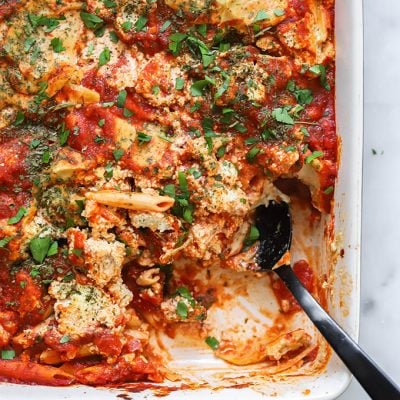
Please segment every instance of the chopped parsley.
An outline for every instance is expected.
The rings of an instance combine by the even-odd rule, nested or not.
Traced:
[[[261,149],[258,147],[253,147],[248,151],[246,155],[246,159],[249,163],[253,163],[255,160],[256,156],[260,153]]]
[[[137,141],[138,139],[139,145],[141,145],[150,142],[152,138],[152,136],[147,134],[143,132],[138,132],[137,137]]]
[[[167,184],[162,191],[163,194],[175,199],[175,203],[171,210],[173,215],[175,215],[181,218],[185,221],[189,223],[193,223],[193,218],[194,204],[190,200],[190,193],[186,176],[183,171],[178,171],[178,178],[179,186],[177,187],[173,184]]]
[[[100,28],[104,25],[104,21],[101,18],[94,14],[89,13],[82,11],[81,13],[80,11],[80,16],[83,22],[86,27],[92,30],[96,30]]]
[[[60,53],[66,50],[66,49],[63,45],[63,43],[61,39],[56,37],[51,40],[50,44],[53,49],[54,52],[56,53]]]
[[[192,167],[188,169],[188,173],[190,174],[196,179],[200,178],[202,176],[202,172],[193,167]]]
[[[16,126],[18,126],[24,123],[25,117],[24,113],[20,110],[18,110],[16,116],[15,120],[14,121],[14,125]]]
[[[261,132],[261,139],[262,137],[263,141],[267,141],[273,138],[276,138],[276,133],[271,129],[268,128]]]
[[[219,345],[219,341],[214,337],[212,336],[208,336],[205,340],[205,342],[210,348],[214,350],[218,349]]]
[[[163,189],[163,194],[173,198],[175,198],[176,194],[176,189],[174,184],[167,184]]]
[[[57,249],[58,247],[57,242],[53,242],[50,237],[46,236],[47,237],[37,237],[31,240],[29,244],[29,248],[31,252],[33,258],[37,263],[42,263],[47,256],[53,255],[57,253]]]
[[[280,8],[277,8],[273,10],[273,12],[275,16],[280,17],[284,15],[285,15],[285,11],[284,10]]]
[[[306,156],[305,163],[308,164],[309,164],[314,160],[322,156],[323,156],[324,153],[321,151],[314,151],[312,154],[307,157]]]
[[[99,56],[98,66],[100,67],[107,64],[110,60],[111,59],[111,55],[110,51],[108,47],[105,47],[102,51]]]
[[[52,242],[47,253],[47,256],[52,256],[57,254],[58,252],[58,243],[59,242],[55,241],[53,242]]]
[[[70,341],[70,337],[67,335],[63,335],[60,339],[59,343],[62,344],[68,343]]]
[[[162,33],[166,31],[170,26],[172,22],[169,20],[167,20],[167,22],[166,20],[160,28],[160,32]]]
[[[129,118],[133,116],[134,114],[134,112],[125,107],[123,109],[123,116],[127,118]]]
[[[195,102],[194,105],[193,104],[190,108],[190,112],[194,112],[199,110],[201,107],[201,103],[199,102]]]
[[[116,8],[117,6],[116,2],[112,0],[102,0],[102,1],[107,8]]]
[[[36,148],[42,143],[41,140],[37,139],[33,139],[30,144],[30,146],[29,144],[30,149],[34,149]]]
[[[216,153],[217,158],[220,158],[224,156],[226,152],[226,145],[224,145],[219,147]]]
[[[284,123],[286,124],[293,125],[294,123],[294,121],[292,117],[288,112],[288,109],[286,108],[276,108],[272,111],[272,115],[274,119],[278,122]]]
[[[206,37],[207,33],[207,24],[201,24],[196,27],[196,30],[201,36]]]
[[[176,308],[176,314],[182,319],[187,319],[188,315],[188,308],[185,302],[181,300],[179,301],[178,302]]]
[[[15,216],[12,217],[8,219],[7,223],[10,225],[15,224],[21,221],[22,218],[26,215],[27,215],[28,210],[24,207],[20,207]]]
[[[285,147],[284,151],[287,153],[289,152],[293,152],[296,151],[296,146],[290,145],[292,146],[289,146]]]
[[[115,149],[114,151],[113,149],[113,154],[114,158],[117,162],[121,159],[124,154],[124,150],[122,149]]]
[[[1,353],[1,358],[4,360],[11,360],[15,358],[15,351],[13,350],[2,350]]]
[[[191,293],[187,287],[181,286],[176,289],[176,295],[179,295],[184,298],[188,300],[191,306],[195,306],[195,301]]]
[[[195,97],[199,97],[204,95],[204,91],[207,86],[211,85],[215,85],[215,81],[211,78],[206,75],[204,80],[195,81],[191,86],[190,91],[192,96]]]
[[[177,77],[175,83],[175,89],[178,90],[182,90],[184,88],[184,84],[185,82],[183,78]]]
[[[109,162],[105,165],[104,169],[105,171],[104,176],[107,181],[109,181],[113,176],[113,168],[111,163]]]
[[[72,249],[72,254],[78,257],[81,257],[83,254],[83,250],[81,249],[76,248]]]
[[[292,80],[290,80],[287,85],[287,89],[294,95],[299,105],[307,105],[311,103],[313,99],[313,98],[311,90],[307,89],[303,89],[296,86],[295,82]]]
[[[127,95],[127,91],[125,90],[121,90],[123,91],[120,91],[117,97],[117,107],[122,108],[124,107],[126,101]]]
[[[36,39],[32,37],[27,37],[24,42],[24,49],[25,53],[27,53],[31,50],[33,46],[36,42]]]
[[[322,64],[318,64],[309,68],[309,71],[320,77],[320,82],[323,87],[327,90],[329,91],[331,88],[328,82],[327,81],[326,68]]]
[[[114,31],[110,31],[109,34],[111,42],[116,43],[118,43],[119,39],[119,38],[116,32]]]
[[[152,93],[156,96],[160,93],[160,86],[158,85],[153,85],[152,89]]]
[[[58,18],[50,18],[42,15],[28,14],[28,19],[33,29],[37,29],[39,27],[45,27],[44,31],[48,33],[53,31],[54,30],[58,27],[60,23],[61,22],[58,21],[67,19],[63,16]]]
[[[254,19],[253,22],[254,23],[268,19],[269,19],[269,16],[265,10],[259,10]]]
[[[182,46],[182,42],[187,38],[187,35],[179,32],[178,32],[169,36],[169,50],[173,53],[171,54],[176,55],[179,53]]]
[[[244,145],[252,145],[256,144],[260,142],[260,139],[256,137],[250,137],[246,139],[245,139],[244,143],[246,144]]]
[[[140,32],[144,30],[148,21],[148,18],[142,15],[138,17],[138,19],[134,25],[135,29],[136,32]]]
[[[50,153],[49,149],[47,149],[43,152],[42,157],[42,161],[44,164],[48,164],[50,161],[52,157],[51,153]]]
[[[310,135],[307,129],[308,128],[302,127],[301,126],[300,130],[303,134],[304,136],[309,137]]]
[[[0,239],[0,248],[3,248],[8,245],[9,242],[11,241],[13,237],[12,236],[8,236],[10,237],[7,237]]]
[[[61,146],[65,145],[67,143],[70,132],[68,129],[65,129],[65,123],[62,123],[59,135],[59,142]]]
[[[225,79],[224,80],[221,86],[220,86],[215,94],[214,98],[217,99],[221,97],[227,90],[229,88],[230,82],[230,78],[228,75],[224,74],[223,73]]]
[[[188,36],[187,39],[188,46],[191,48],[197,49],[199,52],[201,56],[203,67],[206,68],[214,61],[216,56],[215,52],[210,50],[205,43],[196,37],[192,36]]]
[[[249,230],[245,239],[243,243],[247,248],[254,244],[259,238],[260,237],[260,233],[258,229],[255,225],[252,225]]]
[[[124,32],[127,32],[132,29],[133,25],[134,24],[130,21],[126,21],[122,23],[121,26]]]

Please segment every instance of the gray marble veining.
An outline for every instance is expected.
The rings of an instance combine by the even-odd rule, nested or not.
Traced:
[[[400,111],[399,93],[400,89],[400,0],[364,0],[365,77],[365,110],[364,152],[363,227],[361,276],[361,311],[360,344],[393,379],[400,383],[400,261],[398,256],[400,248],[400,209],[399,205],[400,189],[400,129],[399,125]],[[354,380],[348,389],[338,400],[365,400],[369,398]]]

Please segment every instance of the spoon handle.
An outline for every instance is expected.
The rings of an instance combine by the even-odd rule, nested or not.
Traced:
[[[400,390],[397,386],[369,357],[347,333],[332,319],[308,291],[303,285],[289,265],[284,265],[274,270],[280,277],[302,307],[308,316],[337,354],[373,400],[400,400]]]

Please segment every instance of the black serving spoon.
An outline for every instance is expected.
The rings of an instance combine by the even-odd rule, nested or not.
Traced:
[[[290,265],[285,264],[281,265],[277,264],[290,248],[292,235],[292,227],[290,211],[287,203],[283,202],[279,203],[271,201],[267,207],[259,206],[256,211],[256,225],[260,233],[260,243],[256,258],[258,264],[262,270],[272,270],[277,273],[311,320],[355,377],[373,400],[400,400],[400,390],[397,386],[369,357],[358,345],[327,313],[302,284],[293,271]]]

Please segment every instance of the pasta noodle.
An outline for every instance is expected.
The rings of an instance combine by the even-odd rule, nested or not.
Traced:
[[[45,385],[64,386],[69,385],[74,382],[74,376],[62,371],[58,368],[42,365],[35,363],[19,361],[8,361],[0,360],[0,372],[1,376],[14,380],[22,382],[35,382],[39,384]]]
[[[145,193],[137,193],[133,192],[127,193],[109,190],[107,191],[90,192],[85,194],[85,197],[90,200],[93,200],[99,203],[114,207],[140,211],[163,212],[167,210],[173,206],[175,200],[167,196],[150,195]]]

